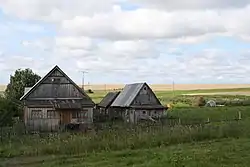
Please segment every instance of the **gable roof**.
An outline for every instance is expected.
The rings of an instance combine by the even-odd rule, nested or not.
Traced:
[[[98,106],[102,107],[106,107],[105,108],[111,105],[112,103],[120,93],[120,91],[116,92],[109,92],[101,101],[98,105]]]
[[[130,107],[132,103],[137,96],[141,90],[145,85],[151,90],[154,96],[157,101],[159,107],[163,107],[161,103],[147,83],[143,82],[145,83],[139,83],[127,84],[111,105],[113,107]]]
[[[140,91],[146,83],[136,83],[132,84],[127,84],[115,100],[115,101],[110,105],[114,107],[117,106],[122,107],[126,107],[130,106],[133,101],[136,97]]]
[[[32,87],[28,89],[25,90],[28,92],[24,93],[24,94],[20,99],[21,101],[27,98],[41,83],[45,80],[56,70],[58,70],[64,77],[68,79],[71,84],[75,86],[80,93],[81,93],[89,100],[94,104],[95,104],[92,100],[80,87],[65,74],[57,65],[53,68],[43,77]]]

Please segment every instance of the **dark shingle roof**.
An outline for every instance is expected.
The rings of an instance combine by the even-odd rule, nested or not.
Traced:
[[[132,84],[127,84],[121,92],[114,101],[111,105],[113,107],[129,107],[141,89],[144,85],[146,83],[136,83]]]
[[[121,91],[117,92],[109,92],[101,101],[98,105],[98,106],[102,107],[106,107],[105,108],[110,106],[111,104],[119,94],[120,92]]]

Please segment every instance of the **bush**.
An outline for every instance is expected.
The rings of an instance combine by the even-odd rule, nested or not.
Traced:
[[[4,97],[0,96],[0,126],[5,126],[12,125],[14,122],[12,118],[15,117],[19,116],[19,113],[15,112],[18,111],[18,106],[12,101]]]
[[[206,104],[205,100],[203,96],[199,96],[201,97],[195,98],[193,105],[194,106],[198,107],[203,106]]]
[[[95,93],[90,89],[88,89],[88,93]]]

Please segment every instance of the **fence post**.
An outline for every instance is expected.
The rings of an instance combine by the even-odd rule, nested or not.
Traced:
[[[179,125],[181,125],[181,119],[179,117]]]
[[[238,113],[238,119],[241,120],[242,119],[241,112],[240,110]]]
[[[209,116],[207,122],[210,123],[210,119]]]

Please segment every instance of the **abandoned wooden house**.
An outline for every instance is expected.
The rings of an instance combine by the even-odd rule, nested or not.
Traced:
[[[109,110],[113,111],[112,114],[116,116],[120,116],[121,118],[127,122],[133,123],[137,123],[140,120],[150,120],[154,121],[162,117],[164,113],[164,111],[168,109],[168,108],[163,106],[152,90],[147,83],[136,83],[132,84],[127,84],[124,88],[115,99],[112,103],[109,108]]]
[[[24,104],[24,123],[28,130],[43,131],[55,131],[66,127],[70,125],[75,125],[80,128],[84,128],[88,127],[92,124],[93,120],[93,109],[95,104],[87,94],[75,83],[57,66],[56,66],[50,71],[42,78],[31,88],[26,88],[24,95],[20,99]]]
[[[97,109],[95,113],[94,114],[95,118],[97,118],[99,120],[103,120],[112,119],[116,118],[115,111],[110,107],[113,102],[119,94],[121,92],[119,91],[117,92],[110,92],[101,100],[99,104],[97,104]]]

